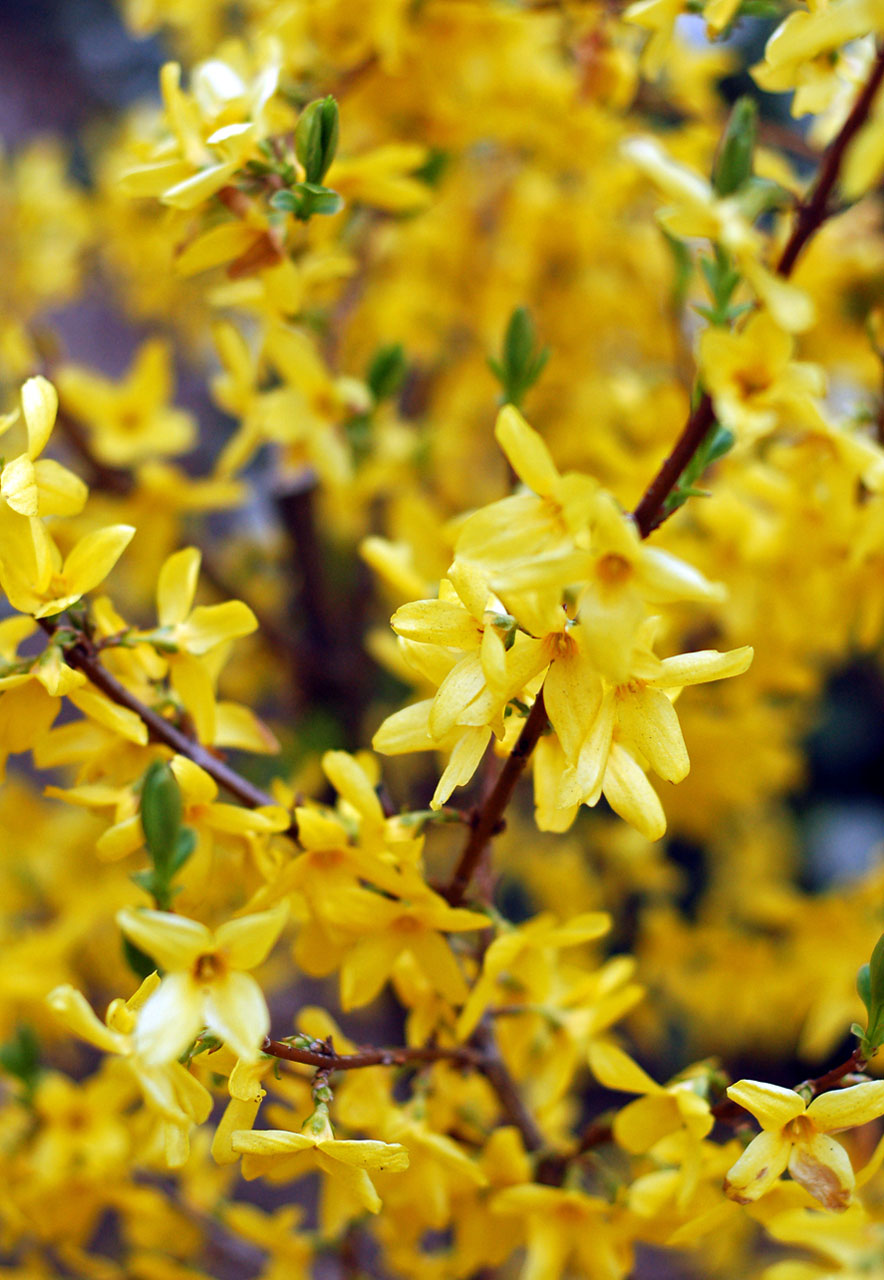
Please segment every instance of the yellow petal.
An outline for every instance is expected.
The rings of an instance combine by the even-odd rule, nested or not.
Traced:
[[[205,991],[204,1012],[206,1026],[220,1036],[232,1051],[247,1062],[256,1061],[260,1053],[260,1047],[270,1028],[270,1016],[263,993],[255,980],[249,974],[235,971],[211,983]]]
[[[409,1164],[408,1150],[400,1144],[394,1144],[373,1140],[343,1140],[333,1139],[318,1142],[317,1149],[333,1159],[355,1167],[378,1172],[399,1172],[407,1168]]]
[[[775,1183],[786,1168],[791,1152],[791,1142],[777,1132],[763,1132],[754,1139],[726,1175],[724,1187],[727,1195],[739,1203],[748,1203],[765,1194]]]
[[[237,969],[251,969],[262,963],[276,942],[288,917],[288,907],[285,902],[272,909],[231,920],[221,925],[216,931],[215,938],[218,947],[224,950],[232,966]]]
[[[674,1098],[663,1093],[659,1095],[643,1097],[629,1104],[618,1113],[614,1120],[613,1127],[614,1136],[619,1145],[632,1154],[637,1154],[647,1151],[663,1138],[681,1128],[681,1118]]]
[[[669,698],[657,689],[645,688],[633,694],[627,693],[620,698],[618,715],[621,737],[626,745],[635,746],[659,776],[667,781],[680,782],[689,773],[690,763],[677,714]]]
[[[223,187],[239,166],[239,162],[235,160],[210,166],[164,190],[160,198],[163,203],[184,210],[194,209],[200,204],[206,201]]]
[[[3,466],[0,476],[0,495],[14,511],[26,516],[36,516],[38,509],[38,494],[33,463],[27,454],[21,454]]]
[[[512,405],[506,405],[501,410],[496,421],[495,436],[515,471],[527,486],[542,497],[551,493],[559,479],[559,474],[545,443],[537,432],[531,428],[519,411]]]
[[[639,1094],[658,1094],[664,1092],[658,1084],[624,1052],[611,1042],[605,1041],[594,1041],[589,1048],[589,1067],[601,1084],[610,1089]]]
[[[750,1080],[740,1080],[727,1089],[727,1097],[753,1114],[765,1130],[779,1130],[805,1111],[805,1103],[801,1096],[793,1090],[772,1084]]]
[[[796,1143],[792,1151],[788,1164],[790,1175],[828,1210],[843,1211],[851,1201],[855,1187],[855,1178],[849,1158],[843,1147],[827,1134],[817,1133],[806,1140]]]
[[[34,465],[34,474],[38,495],[38,508],[41,516],[57,515],[64,516],[76,515],[83,509],[88,495],[88,488],[84,482],[72,472],[53,459],[40,459]]]
[[[429,732],[439,741],[453,727],[469,705],[482,691],[485,686],[485,678],[479,654],[469,654],[455,665],[439,686],[428,721]]]
[[[188,619],[176,628],[176,638],[181,647],[196,655],[201,655],[227,640],[245,636],[255,631],[258,626],[257,619],[251,609],[243,601],[229,601],[221,604],[196,607]]]
[[[384,814],[379,798],[370,780],[356,759],[345,751],[327,751],[322,758],[322,770],[340,796],[348,801],[365,819],[375,824],[384,824]]]
[[[821,1132],[827,1132],[856,1127],[884,1115],[884,1079],[866,1082],[840,1090],[835,1090],[821,1094],[811,1102],[807,1109],[807,1115],[812,1121],[815,1129]]]
[[[603,793],[614,811],[649,840],[661,839],[666,829],[666,820],[659,798],[642,770],[632,756],[615,742],[612,746],[603,783]]]
[[[28,434],[28,453],[31,459],[37,458],[47,442],[55,422],[58,405],[58,395],[53,385],[45,377],[37,376],[28,379],[23,385],[21,391],[22,406]]]
[[[470,615],[461,604],[439,600],[423,600],[404,605],[398,609],[391,619],[391,626],[399,635],[418,642],[439,644],[448,647],[468,649],[475,648],[480,640],[476,619]]]
[[[746,671],[752,662],[754,651],[750,645],[722,653],[714,650],[697,651],[667,658],[662,661],[663,670],[660,675],[648,680],[648,685],[658,688],[680,688],[739,675]]]
[[[214,950],[215,942],[212,934],[205,925],[173,913],[125,908],[116,914],[119,927],[133,943],[157,961],[162,968],[170,971],[190,969],[200,955]]]
[[[51,991],[47,997],[47,1003],[56,1015],[71,1032],[105,1052],[116,1053],[124,1052],[125,1042],[121,1037],[110,1030],[99,1020],[83,995],[70,985],[62,985]]]
[[[582,746],[599,713],[603,696],[601,681],[595,671],[587,652],[575,647],[573,652],[565,652],[552,663],[543,685],[545,705],[551,723],[556,731],[566,759],[571,763],[576,763]]]
[[[136,713],[111,701],[107,697],[88,687],[73,687],[67,694],[69,701],[90,718],[126,740],[142,746],[147,745],[148,739],[147,727]]]
[[[148,1067],[175,1061],[192,1042],[204,1027],[202,992],[188,973],[167,973],[156,991],[148,1000],[140,1011],[135,1032],[136,1049]],[[141,945],[137,937],[132,937],[137,945]]]
[[[201,552],[196,547],[188,547],[169,556],[162,565],[158,578],[157,596],[158,620],[161,626],[176,626],[184,621],[191,609],[196,589],[201,559]]]
[[[103,528],[86,535],[78,541],[65,560],[63,573],[69,590],[81,595],[91,590],[105,579],[136,532],[133,526],[120,524]]]
[[[458,740],[438,783],[430,803],[432,809],[437,809],[444,805],[456,787],[465,785],[473,776],[483,757],[492,733],[490,727],[480,726],[467,729]]]

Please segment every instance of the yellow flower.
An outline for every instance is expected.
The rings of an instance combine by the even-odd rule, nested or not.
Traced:
[[[284,904],[268,911],[228,921],[213,933],[204,924],[170,913],[125,908],[116,917],[126,937],[160,963],[166,973],[159,987],[141,1009],[135,1031],[135,1046],[148,1066],[175,1060],[205,1027],[220,1037],[240,1058],[255,1062],[270,1025],[266,1002],[257,981],[244,971],[261,964],[278,938],[288,912]]]
[[[3,541],[0,559],[0,583],[13,607],[19,611],[40,618],[60,613],[96,587],[106,578],[135,533],[134,526],[120,524],[98,529],[81,537],[64,559],[40,521],[34,517],[27,521],[8,521],[0,507],[0,537]]]
[[[85,424],[89,433],[89,445],[99,459],[111,465],[125,467],[149,457],[178,454],[188,450],[195,441],[196,425],[192,414],[166,404],[173,390],[171,352],[168,343],[154,338],[141,346],[127,375],[117,383],[85,368],[71,364],[58,370],[57,380],[64,408]]]
[[[23,516],[78,514],[85,502],[88,493],[86,485],[75,475],[53,459],[38,459],[48,440],[56,419],[58,400],[56,390],[47,379],[37,376],[28,379],[21,388],[21,411],[27,435],[27,450],[0,466],[0,496],[12,510]],[[0,437],[18,421],[19,415],[17,411],[0,418]]]
[[[342,1007],[347,1010],[369,1003],[380,991],[390,977],[401,955],[409,952],[435,990],[453,1004],[466,1000],[467,987],[461,970],[449,945],[441,935],[445,932],[469,932],[487,927],[488,919],[484,915],[461,908],[452,908],[441,897],[427,890],[425,895],[410,902],[396,901],[366,892],[356,893],[331,906],[329,913],[336,927],[354,931],[358,939],[346,954],[340,969]]]
[[[288,1180],[318,1168],[342,1184],[362,1207],[372,1213],[378,1213],[382,1202],[369,1176],[369,1172],[400,1172],[408,1167],[409,1159],[407,1149],[400,1144],[369,1140],[344,1140],[335,1138],[325,1104],[320,1104],[298,1134],[284,1130],[240,1131],[232,1135],[232,1148],[243,1155],[242,1174],[248,1180],[270,1174],[274,1180]]]
[[[829,1134],[862,1125],[884,1114],[884,1081],[872,1081],[818,1095],[809,1105],[799,1093],[780,1086],[743,1079],[727,1089],[728,1096],[756,1117],[763,1128],[728,1172],[725,1182],[726,1194],[740,1203],[750,1203],[770,1191],[787,1167],[792,1177],[827,1209],[842,1210],[850,1203],[855,1187],[855,1175],[846,1151]]]
[[[524,1224],[527,1235],[527,1257],[521,1280],[558,1280],[559,1276],[575,1274],[607,1280],[626,1276],[632,1269],[632,1252],[623,1212],[599,1197],[588,1195],[578,1190],[568,1190],[538,1185],[523,1185],[508,1188],[498,1193],[491,1202],[492,1212],[518,1215]]]
[[[46,1002],[69,1030],[104,1052],[120,1055],[131,1069],[147,1104],[158,1120],[162,1145],[168,1167],[180,1167],[188,1158],[190,1128],[206,1120],[212,1108],[212,1096],[180,1062],[173,1061],[151,1066],[143,1061],[136,1050],[132,1034],[136,1021],[136,1014],[160,983],[156,974],[143,982],[140,988],[128,1001],[116,1000],[109,1007],[105,1024],[101,1023],[81,993],[69,985],[62,985],[50,992]]]
[[[767,312],[761,311],[751,317],[742,331],[736,334],[717,327],[707,329],[700,338],[700,365],[703,382],[713,399],[718,420],[731,429],[744,441],[751,441],[782,425],[824,428],[825,424],[818,403],[825,390],[824,372],[818,366],[793,360],[794,339],[779,326]]]
[[[675,237],[702,237],[722,246],[731,253],[740,272],[780,325],[790,331],[804,331],[813,323],[815,312],[812,302],[802,290],[784,280],[762,263],[763,235],[751,225],[741,210],[738,197],[718,198],[708,179],[672,159],[655,139],[638,137],[629,139],[623,145],[624,154],[654,181],[661,193],[674,202],[659,211],[657,220]]]

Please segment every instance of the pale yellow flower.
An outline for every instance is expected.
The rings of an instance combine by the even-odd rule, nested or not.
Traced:
[[[245,1061],[256,1061],[270,1025],[266,1001],[257,981],[244,971],[261,964],[278,938],[288,913],[284,903],[271,910],[228,921],[213,933],[203,924],[168,912],[124,909],[116,916],[121,929],[134,944],[153,957],[166,972],[161,985],[141,1009],[135,1031],[135,1046],[148,1066],[175,1060],[204,1028],[211,1030]]]
[[[727,1089],[728,1097],[754,1115],[763,1128],[726,1175],[725,1188],[728,1195],[742,1204],[752,1202],[771,1190],[787,1167],[792,1177],[827,1209],[842,1210],[850,1203],[857,1182],[847,1152],[829,1134],[862,1125],[884,1114],[884,1081],[870,1081],[819,1095],[809,1105],[799,1093],[781,1086],[743,1079]]]

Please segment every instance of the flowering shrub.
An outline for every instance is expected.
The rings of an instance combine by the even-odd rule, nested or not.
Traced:
[[[6,399],[0,477],[0,805],[3,815],[0,988],[0,1245],[9,1274],[169,1280],[215,1276],[621,1279],[658,1274],[787,1280],[879,1274],[884,1256],[884,1081],[874,1078],[884,1033],[884,870],[814,893],[803,879],[792,799],[802,777],[802,744],[829,677],[858,655],[878,663],[884,638],[884,239],[884,7],[870,0],[639,0],[632,4],[547,0],[120,0],[132,32],[165,42],[158,97],[81,139],[89,181],[75,182],[55,141],[29,145],[3,160],[0,374]],[[122,377],[69,358],[52,325],[93,289],[145,334]],[[176,402],[176,368],[206,388],[186,409]],[[777,121],[761,92],[788,94],[792,117]],[[686,884],[684,846],[696,849],[705,873]],[[746,58],[745,34],[766,36],[762,61]],[[748,93],[725,100],[738,73]]]

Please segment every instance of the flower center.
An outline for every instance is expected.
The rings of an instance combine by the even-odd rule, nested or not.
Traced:
[[[627,558],[617,553],[610,552],[602,556],[597,563],[596,570],[597,575],[601,582],[609,586],[618,585],[628,579],[632,572],[632,564]]]
[[[219,956],[215,953],[205,953],[198,957],[194,966],[194,976],[198,982],[209,983],[217,979],[222,973],[223,965]]]

